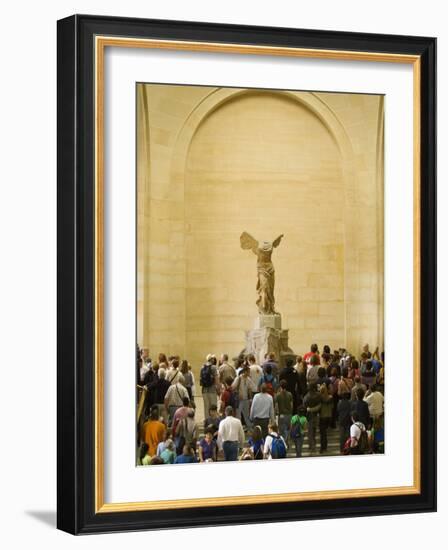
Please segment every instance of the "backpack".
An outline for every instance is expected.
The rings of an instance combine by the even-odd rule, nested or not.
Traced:
[[[359,438],[357,447],[360,453],[366,453],[369,449],[369,445],[367,431],[366,429],[362,430],[361,429],[361,434]],[[360,429],[362,428],[357,424]]]
[[[298,418],[297,422],[293,423],[291,423],[290,433],[290,437],[293,439],[297,439],[301,437],[302,435],[302,429],[300,419]]]
[[[280,436],[272,434],[268,434],[270,435],[272,439],[271,450],[271,457],[274,459],[286,458],[286,446],[283,440]]]
[[[200,385],[207,388],[212,386],[214,382],[214,377],[212,371],[212,365],[208,364],[205,364],[202,368],[200,374]]]

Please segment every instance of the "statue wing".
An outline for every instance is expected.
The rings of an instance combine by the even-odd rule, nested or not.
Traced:
[[[249,234],[247,232],[243,232],[240,237],[240,242],[242,250],[243,249],[257,249],[259,244],[258,241]]]
[[[284,235],[283,234],[281,235],[274,240],[272,244],[273,244],[273,247],[278,247]]]

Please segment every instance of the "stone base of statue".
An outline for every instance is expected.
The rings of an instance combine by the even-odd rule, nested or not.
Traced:
[[[265,360],[265,355],[272,352],[274,353],[281,369],[284,367],[287,358],[296,358],[295,353],[288,347],[288,330],[281,328],[281,314],[266,315],[260,314],[255,320],[254,329],[246,331],[246,345],[239,357],[251,354],[255,356],[258,364],[263,364]]]

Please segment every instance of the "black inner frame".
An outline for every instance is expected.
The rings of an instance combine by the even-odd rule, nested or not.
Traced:
[[[57,527],[72,534],[301,520],[436,511],[436,165],[436,42],[434,38],[201,23],[77,15],[58,21],[58,169],[58,383],[57,412],[58,416]],[[421,313],[420,327],[421,341],[421,494],[415,495],[353,498],[313,501],[221,506],[164,510],[103,513],[95,514],[95,467],[94,286],[94,200],[94,35],[197,41],[418,55],[421,59]]]

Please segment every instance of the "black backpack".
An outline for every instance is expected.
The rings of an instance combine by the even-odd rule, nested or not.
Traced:
[[[361,427],[357,422],[356,424],[359,428],[361,430],[361,434],[359,438],[357,447],[359,452],[363,454],[368,452],[369,448],[369,445],[367,432],[365,428],[363,430]]]
[[[202,368],[200,374],[200,385],[203,387],[211,387],[214,383],[214,378],[212,370],[212,365],[210,364],[205,364]]]

